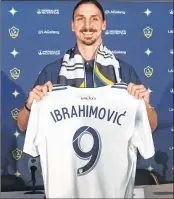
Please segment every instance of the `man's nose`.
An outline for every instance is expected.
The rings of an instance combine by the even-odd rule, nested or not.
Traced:
[[[86,19],[85,22],[84,27],[85,25],[85,28],[89,29],[89,28],[91,24],[90,20],[88,19]]]

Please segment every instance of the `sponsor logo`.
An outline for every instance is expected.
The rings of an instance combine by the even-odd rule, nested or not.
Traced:
[[[145,69],[144,67],[144,72],[145,76],[149,78],[150,77],[153,75],[153,68],[149,66],[148,65]]]
[[[169,148],[170,151],[174,150],[174,147],[172,146],[170,147]]]
[[[13,27],[9,29],[10,38],[11,37],[14,39],[18,37],[19,33],[19,29],[14,26]]]
[[[94,97],[88,96],[84,96],[86,97],[81,97],[82,100],[96,100],[96,98]]]
[[[170,49],[170,54],[174,54],[174,53],[173,49]]]
[[[174,30],[170,29],[172,30],[168,30],[169,35],[170,34],[174,34]]]
[[[105,33],[105,35],[126,35],[127,33],[127,31],[125,30],[106,30]]]
[[[114,54],[122,54],[126,55],[128,53],[126,51],[120,50],[112,50],[114,51],[110,51]]]
[[[171,127],[171,131],[174,132],[174,127]]]
[[[19,160],[22,156],[22,150],[21,150],[17,148],[13,151],[12,152],[13,157],[15,160]]]
[[[39,35],[44,34],[53,35],[54,34],[59,35],[61,33],[59,31],[49,30],[38,30],[38,33]]]
[[[168,69],[168,73],[173,73],[174,71],[174,69]]]
[[[11,111],[11,112],[13,119],[17,120],[18,116],[20,110],[16,108]]]
[[[147,27],[143,29],[144,36],[147,38],[150,38],[152,36],[153,30],[151,27],[147,26]]]
[[[19,78],[20,74],[20,70],[18,68],[14,67],[14,68],[10,70],[10,74],[12,78],[16,80],[17,79]]]
[[[171,93],[174,93],[174,89],[172,87],[170,90]]]
[[[116,14],[120,14],[125,15],[126,13],[126,11],[116,10],[105,10],[105,14],[107,15],[110,14],[115,15]]]
[[[174,14],[174,10],[172,9],[168,11],[170,12],[169,13],[172,15]]]
[[[39,15],[58,15],[59,13],[59,9],[37,9],[36,13]]]
[[[39,50],[38,53],[38,55],[42,56],[51,55],[60,55],[60,50]]]
[[[173,112],[174,110],[174,108],[169,108],[169,112]]]

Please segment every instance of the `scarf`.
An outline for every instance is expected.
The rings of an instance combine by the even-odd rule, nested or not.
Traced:
[[[115,57],[113,53],[109,50],[101,43],[97,50],[96,51],[94,62],[93,71],[93,79],[94,87],[99,87],[107,85],[113,85],[113,84],[121,82],[119,71],[120,65],[119,67],[119,62]],[[58,83],[64,85],[68,85],[76,87],[85,88],[86,86],[86,79],[84,63],[85,62],[83,57],[81,56],[77,46],[76,44],[75,47],[72,48],[67,51],[64,56],[60,70],[58,81]]]

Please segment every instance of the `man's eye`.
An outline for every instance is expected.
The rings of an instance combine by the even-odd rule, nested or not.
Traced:
[[[93,18],[94,21],[97,21],[99,19],[97,18]]]
[[[82,17],[78,18],[77,17],[77,21],[79,21],[83,19]]]

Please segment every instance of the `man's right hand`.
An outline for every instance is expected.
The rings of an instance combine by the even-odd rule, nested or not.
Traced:
[[[52,85],[51,81],[46,82],[44,85],[40,86],[42,85],[39,85],[36,86],[30,91],[29,96],[27,100],[27,103],[26,104],[29,109],[31,109],[32,104],[34,99],[36,99],[36,101],[41,101],[39,100],[43,99],[44,96],[46,96],[48,91],[50,91],[48,92],[52,91],[52,89],[53,85]]]

